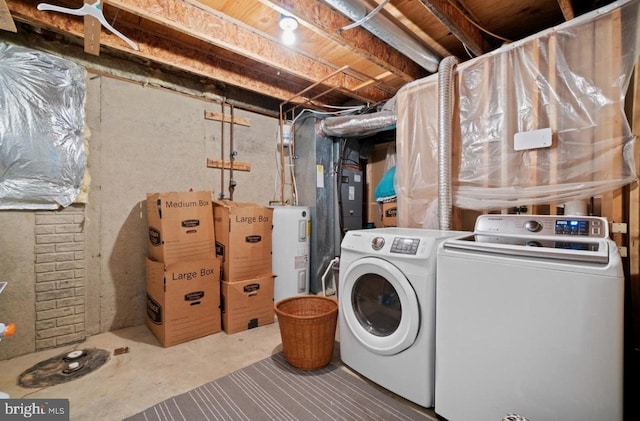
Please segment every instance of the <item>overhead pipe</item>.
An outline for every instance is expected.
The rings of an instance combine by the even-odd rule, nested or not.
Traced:
[[[454,90],[454,81],[453,76],[455,67],[459,61],[455,56],[448,56],[440,62],[438,74],[438,205],[439,229],[444,230],[451,230],[451,224],[452,207],[451,178],[451,169],[452,119],[452,113],[453,103],[451,98]]]
[[[438,70],[438,66],[441,58],[433,52],[428,49],[413,37],[403,31],[398,27],[389,19],[382,14],[375,13],[360,25],[391,46],[405,55],[428,71],[434,73]],[[370,6],[362,0],[325,0],[325,2],[351,19],[355,21],[359,21],[364,17],[368,16]]]
[[[382,14],[369,12],[370,5],[361,0],[325,0],[325,2],[345,15],[397,50],[401,52],[429,72],[434,73],[438,70],[441,57],[426,48],[415,39],[400,29],[389,19]],[[321,129],[326,136],[347,137],[367,136],[378,132],[395,128],[397,117],[394,96],[387,104],[392,104],[391,109],[386,105],[381,112],[357,115],[330,117],[323,120],[321,124]]]
[[[343,137],[355,137],[371,135],[381,131],[388,130],[395,128],[397,117],[395,110],[382,110],[382,111],[368,114],[352,115],[333,117],[329,117],[321,121],[321,129],[324,134],[328,136]]]

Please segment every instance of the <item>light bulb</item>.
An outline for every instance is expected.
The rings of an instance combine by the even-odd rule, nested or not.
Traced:
[[[282,41],[285,45],[290,46],[294,44],[296,40],[296,37],[294,32],[290,30],[286,30],[282,32]]]

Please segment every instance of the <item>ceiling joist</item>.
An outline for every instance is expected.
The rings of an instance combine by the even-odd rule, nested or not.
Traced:
[[[286,0],[259,0],[280,12],[286,12],[296,17],[302,24],[339,44],[346,46],[360,55],[364,56],[381,67],[408,82],[429,75],[426,71],[412,61],[407,60],[405,56],[363,28],[358,27],[338,33],[339,29],[351,23],[351,20],[336,12],[323,2],[315,0],[298,0],[294,2]]]
[[[200,3],[189,0],[171,0],[161,3],[151,0],[109,0],[109,4],[138,16],[144,18],[237,54],[285,71],[290,74],[312,81],[322,79],[334,71],[333,67],[283,46],[275,40],[262,36],[239,22],[232,21]],[[351,91],[362,82],[346,74],[341,74],[326,82],[326,84],[343,92]],[[357,92],[361,98],[368,98],[376,102],[389,98],[389,93],[374,88]]]
[[[120,39],[107,31],[101,32],[101,44],[152,61],[238,86],[281,99],[290,98],[297,86],[287,90],[287,72],[297,78],[306,80],[310,84],[331,74],[336,70],[327,64],[284,47],[272,39],[261,36],[240,23],[229,20],[200,4],[176,0],[159,3],[151,0],[110,0],[108,4],[172,30],[266,65],[274,69],[270,81],[266,82],[240,71],[231,62],[226,65],[206,51],[197,51],[187,45],[177,43],[166,34],[150,34],[129,26],[120,30],[138,43],[140,50],[134,51]],[[78,37],[85,37],[85,29],[81,19],[73,16],[36,10],[37,0],[9,0],[8,5],[17,20],[34,23],[58,33],[69,33]],[[363,79],[341,73],[326,81],[325,85],[353,98],[366,102],[380,102],[392,97],[392,93],[375,87],[361,87]]]
[[[566,21],[573,19],[575,16],[575,14],[573,6],[571,2],[571,0],[557,0],[560,8],[564,17]]]
[[[17,32],[17,29],[5,0],[0,0],[0,30],[4,30],[13,32]]]
[[[294,92],[286,87],[284,82],[280,87],[268,84],[237,71],[234,65],[219,59],[215,60],[202,51],[182,47],[179,51],[166,40],[150,36],[142,32],[131,28],[127,28],[127,35],[136,40],[140,47],[140,51],[134,51],[120,38],[108,32],[102,32],[101,37],[101,44],[122,52],[129,52],[140,58],[166,64],[184,71],[240,86],[278,98],[290,97]],[[27,20],[37,23],[40,27],[54,31],[64,29],[64,31],[78,37],[84,36],[84,25],[82,19],[71,19],[67,16],[59,14],[42,12],[23,2],[11,2],[11,9],[16,19],[20,21]],[[215,61],[217,65],[211,65]]]
[[[466,47],[476,55],[481,55],[493,49],[480,30],[468,20],[461,11],[446,0],[420,0],[422,4],[434,14]]]
[[[430,72],[421,67],[415,51],[435,52],[434,64],[442,57],[453,55],[463,60],[489,52],[510,40],[519,40],[613,1],[602,0],[578,3],[573,0],[531,0],[516,2],[504,0],[344,0],[345,8],[327,0],[103,0],[99,3],[105,19],[100,25],[87,19],[62,13],[39,11],[37,5],[44,1],[72,9],[92,0],[0,0],[0,29],[12,30],[13,20],[33,46],[57,40],[64,54],[75,58],[87,56],[88,67],[99,61],[115,59],[119,64],[129,61],[143,71],[137,76],[160,80],[167,76],[205,87],[205,93],[228,99],[230,95],[246,104],[252,101],[270,107],[294,97],[316,109],[333,109],[332,105],[351,105],[355,102],[375,104],[389,100],[406,84],[427,76]],[[300,23],[296,31],[297,43],[287,48],[280,39],[282,32],[278,25],[282,13],[293,15]],[[362,12],[363,17],[377,5],[382,5],[382,19],[342,31]],[[126,35],[125,40],[115,36],[106,25],[112,25]],[[0,30],[0,38],[10,38],[6,32]],[[79,48],[84,40],[86,53]]]

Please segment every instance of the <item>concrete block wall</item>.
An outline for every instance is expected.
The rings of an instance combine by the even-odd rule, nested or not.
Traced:
[[[86,102],[87,168],[91,178],[87,205],[75,205],[56,211],[0,211],[0,280],[9,282],[0,299],[0,322],[16,323],[16,334],[0,341],[0,361],[47,348],[63,347],[100,333],[142,324],[146,315],[145,268],[148,232],[146,216],[146,192],[209,190],[217,197],[222,187],[222,170],[206,167],[206,158],[221,159],[221,142],[225,141],[225,150],[229,150],[229,127],[221,128],[221,123],[204,119],[205,111],[220,109],[220,104],[160,89],[88,73]],[[236,108],[236,116],[250,120],[250,126],[235,126],[233,149],[238,152],[238,161],[251,163],[251,172],[233,172],[237,184],[233,200],[265,204],[274,199],[276,137],[279,119]]]
[[[85,263],[84,205],[76,205],[57,211],[36,211],[35,224],[35,309],[36,313],[35,340],[35,349],[40,350],[83,341],[85,337]]]

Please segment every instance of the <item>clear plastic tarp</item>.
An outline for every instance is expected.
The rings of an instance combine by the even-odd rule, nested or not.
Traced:
[[[85,169],[84,133],[85,73],[81,67],[67,60],[42,52],[9,44],[0,43],[0,209],[54,209],[71,205],[79,194]]]
[[[516,206],[567,202],[597,196],[628,184],[637,178],[633,156],[634,138],[624,112],[624,101],[632,72],[640,51],[639,20],[640,0],[617,2],[566,23],[459,65],[455,71],[455,80],[452,138],[452,189],[454,207],[477,210],[503,209]],[[395,184],[398,201],[398,222],[400,226],[437,227],[438,176],[438,74],[404,86],[397,95],[397,166]],[[517,133],[527,133],[539,129],[551,129],[551,145],[516,150],[513,139]]]

